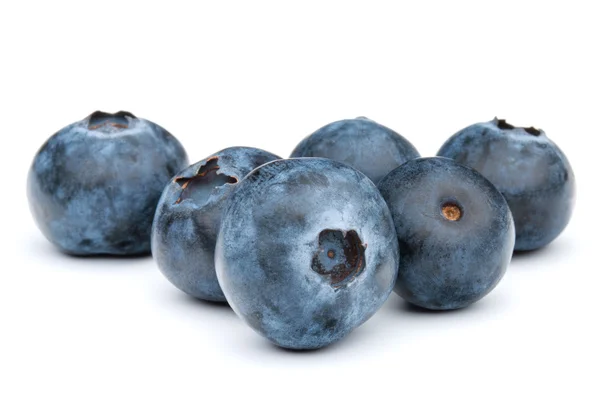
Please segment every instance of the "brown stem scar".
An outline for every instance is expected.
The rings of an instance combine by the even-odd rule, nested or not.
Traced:
[[[442,205],[442,209],[441,209],[443,217],[447,220],[453,222],[457,221],[461,219],[463,214],[461,209],[460,206],[454,203],[446,203]]]

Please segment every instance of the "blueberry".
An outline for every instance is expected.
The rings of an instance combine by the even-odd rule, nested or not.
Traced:
[[[376,187],[365,175],[339,162],[320,158],[303,158],[275,161],[259,167],[248,175],[233,193],[223,219],[216,248],[216,268],[219,282],[229,303],[237,314],[256,331],[277,345],[292,349],[314,349],[326,346],[342,338],[373,315],[389,296],[395,282],[398,265],[398,247],[390,213]]]
[[[214,262],[214,251],[222,214],[227,198],[236,187],[238,182],[248,173],[260,165],[281,158],[273,154],[259,149],[244,147],[231,147],[214,154],[182,171],[174,177],[164,190],[156,212],[152,235],[152,253],[161,271],[176,287],[194,297],[212,301],[226,301],[217,280]]]
[[[407,140],[396,132],[365,117],[358,118],[334,122],[321,128],[301,141],[292,153],[290,157],[321,157],[336,160],[351,166],[367,175],[375,184],[389,172],[406,161],[420,156],[415,147]]]
[[[47,239],[65,252],[74,255],[94,255],[98,254],[127,255],[144,254],[150,252],[150,233],[154,212],[164,186],[175,173],[188,164],[186,153],[180,143],[163,128],[149,121],[136,117],[130,113],[122,111],[114,114],[96,112],[87,117],[64,128],[49,138],[36,155],[28,175],[28,198],[31,211],[40,229]]]
[[[390,209],[397,233],[400,251],[400,266],[395,291],[407,301],[421,307],[434,310],[444,310],[461,308],[473,303],[488,294],[502,278],[512,255],[515,237],[513,220],[508,205],[499,191],[486,179],[475,171],[446,158],[422,158],[409,161],[388,174],[379,184],[379,188]]]
[[[516,229],[516,239],[515,250],[522,251],[538,249],[550,243],[566,228],[571,216],[575,199],[575,178],[570,165],[564,153],[546,135],[543,130],[531,127],[527,128],[515,127],[503,120],[495,119],[488,122],[475,124],[460,131],[450,138],[439,150],[438,155],[450,158],[477,170],[492,182],[502,193],[508,202],[514,218]]]

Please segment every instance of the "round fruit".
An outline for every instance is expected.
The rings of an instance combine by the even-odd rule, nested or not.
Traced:
[[[326,125],[304,139],[294,150],[290,157],[321,157],[336,160],[351,166],[363,173],[376,183],[388,173],[395,168],[408,160],[419,157],[419,153],[411,143],[396,132],[365,117],[339,121]]]
[[[134,116],[130,113],[122,111],[114,114],[96,112],[87,117],[64,128],[52,136],[41,148],[35,157],[28,176],[28,198],[31,211],[38,226],[48,240],[67,253],[77,255],[109,254],[114,255],[132,255],[148,253],[150,249],[150,235],[153,216],[161,193],[165,185],[173,175],[188,164],[187,156],[181,144],[163,128],[151,122]]]
[[[395,291],[408,302],[424,308],[435,310],[457,309],[473,303],[488,294],[501,280],[511,259],[515,238],[514,225],[508,205],[499,191],[486,179],[475,171],[446,158],[423,158],[409,161],[388,174],[379,184],[379,188],[391,211],[397,234],[400,252],[400,265]]]
[[[515,250],[524,251],[540,248],[550,243],[566,228],[571,216],[575,199],[575,178],[570,165],[564,153],[546,135],[542,129],[515,127],[503,120],[495,119],[488,122],[475,124],[460,131],[450,138],[438,152],[439,156],[450,158],[475,169],[492,182],[506,198],[514,218],[516,229],[516,241]]]
[[[188,294],[197,298],[213,301],[226,301],[218,283],[214,262],[214,251],[222,214],[227,198],[246,174],[260,165],[281,158],[273,154],[259,149],[245,147],[231,147],[214,154],[178,173],[166,187],[157,208],[152,233],[152,253],[161,271],[171,283]]]
[[[245,178],[231,196],[229,205],[223,218],[216,249],[216,266],[219,282],[229,303],[237,314],[257,332],[279,346],[294,349],[313,349],[326,346],[342,338],[373,315],[389,296],[396,278],[398,263],[398,247],[391,216],[383,199],[371,181],[361,173],[341,163],[321,158],[302,158],[271,162],[256,169]]]

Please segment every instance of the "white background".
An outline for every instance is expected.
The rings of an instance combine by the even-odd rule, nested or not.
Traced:
[[[128,1],[72,2],[56,1],[3,1],[0,6],[1,223],[0,326],[0,394],[9,395],[370,394],[543,394],[598,395],[599,326],[598,183],[600,88],[600,14],[591,2],[431,2],[265,2],[261,1],[231,2]],[[25,194],[26,171],[36,151],[50,134],[96,110],[127,110],[163,125],[181,140],[194,162],[232,144],[256,146],[287,157],[299,140],[330,121],[364,115],[394,129],[412,141],[423,155],[433,155],[446,138],[462,127],[498,116],[518,125],[542,127],[571,159],[578,183],[578,201],[570,227],[551,246],[534,253],[516,257],[503,281],[487,298],[467,309],[446,313],[425,313],[411,310],[394,294],[378,314],[340,343],[317,352],[295,353],[276,349],[249,329],[226,307],[194,301],[168,284],[150,259],[78,259],[59,254],[38,232],[29,214]]]

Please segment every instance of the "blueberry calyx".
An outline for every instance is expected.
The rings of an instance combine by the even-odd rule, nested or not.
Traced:
[[[542,132],[538,129],[534,127],[516,127],[511,124],[508,123],[505,119],[501,119],[495,118],[494,120],[496,124],[497,127],[502,130],[509,130],[520,129],[531,135],[536,136],[540,136]]]
[[[129,127],[130,119],[138,119],[132,113],[124,111],[120,111],[116,113],[108,113],[100,111],[96,111],[88,117],[88,130],[95,130],[107,125],[117,128],[123,129],[127,129]]]
[[[364,271],[366,263],[364,253],[367,245],[362,243],[360,238],[355,230],[346,231],[329,229],[324,229],[319,233],[318,242],[319,247],[313,257],[311,269],[320,275],[327,277],[331,287],[336,290],[348,284]]]
[[[173,181],[180,185],[182,191],[178,199],[174,204],[178,204],[187,199],[194,198],[198,202],[206,201],[214,188],[227,184],[236,184],[239,180],[235,177],[224,174],[219,174],[217,171],[221,168],[218,164],[218,157],[211,157],[199,169],[196,175],[188,178],[184,177],[177,178]]]
[[[533,127],[526,127],[528,128],[523,128],[526,132],[534,136],[538,136],[542,133],[537,128]]]

